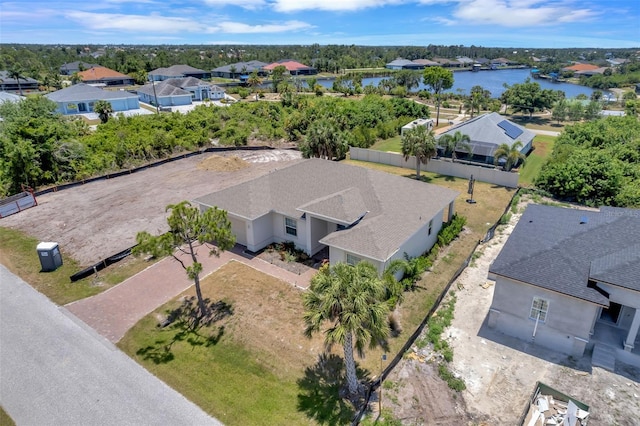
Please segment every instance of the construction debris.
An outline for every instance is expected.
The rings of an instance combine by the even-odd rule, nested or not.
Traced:
[[[588,406],[542,383],[538,382],[533,395],[529,403],[528,409],[525,413],[521,426],[542,426],[551,425],[574,426],[586,426],[589,415]]]

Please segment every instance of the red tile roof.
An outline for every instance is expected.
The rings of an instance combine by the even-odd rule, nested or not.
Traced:
[[[289,71],[293,71],[310,68],[308,66],[295,61],[284,61],[280,62],[276,62],[263,67],[263,69],[270,71],[274,69],[276,67],[281,65],[286,67],[285,68]]]
[[[572,66],[563,68],[563,70],[576,71],[590,71],[598,69],[599,67],[595,65],[588,64],[584,64],[580,63],[582,64],[576,64]]]
[[[92,81],[104,79],[123,78],[130,79],[131,77],[127,75],[123,74],[111,69],[104,67],[93,67],[89,69],[78,73],[82,81]]]

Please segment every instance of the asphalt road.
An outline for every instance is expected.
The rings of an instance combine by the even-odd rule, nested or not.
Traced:
[[[0,404],[18,425],[222,425],[198,407],[151,374],[65,309],[57,306],[0,264]]]

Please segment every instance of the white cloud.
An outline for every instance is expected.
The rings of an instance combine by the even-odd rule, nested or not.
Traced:
[[[232,6],[238,6],[247,9],[257,9],[264,6],[267,4],[266,0],[203,0],[206,4],[217,7]]]
[[[234,34],[245,34],[268,33],[275,33],[295,31],[299,30],[312,28],[312,25],[299,21],[289,21],[278,24],[254,25],[249,25],[244,23],[227,21],[220,23],[214,27],[210,28],[207,32],[218,32]]]
[[[460,1],[457,8],[454,12],[454,16],[471,24],[490,24],[508,27],[529,27],[537,25],[550,25],[563,22],[587,21],[598,14],[588,8],[580,9],[563,2],[552,2],[537,0],[470,0],[468,1]]]
[[[274,0],[272,3],[275,10],[281,12],[294,12],[306,10],[341,11],[353,11],[384,6],[397,5],[410,2],[406,0]]]
[[[128,32],[144,32],[144,31],[165,33],[194,32],[204,30],[204,26],[198,22],[185,18],[171,17],[167,17],[154,14],[148,15],[137,15],[94,13],[74,11],[70,11],[65,15],[70,19],[75,21],[86,28],[92,30],[114,30]]]

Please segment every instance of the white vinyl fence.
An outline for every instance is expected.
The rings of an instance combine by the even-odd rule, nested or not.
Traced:
[[[469,179],[471,175],[477,180],[511,188],[516,188],[518,185],[519,174],[514,172],[507,172],[492,168],[460,163],[447,160],[431,159],[427,165],[421,164],[421,170],[447,176],[451,176]],[[390,152],[385,152],[354,147],[350,147],[350,158],[354,160],[358,160],[390,165],[415,170],[416,168],[416,158],[412,157],[405,161],[402,154]]]

